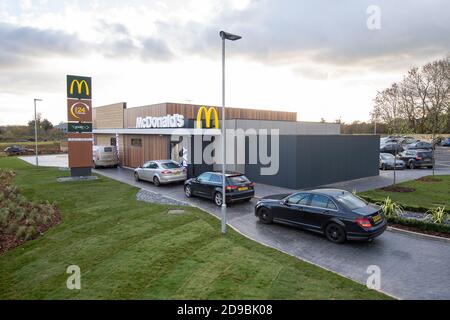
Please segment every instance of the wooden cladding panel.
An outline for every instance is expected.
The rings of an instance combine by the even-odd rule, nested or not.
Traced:
[[[288,112],[265,110],[248,109],[227,107],[226,110],[226,119],[231,119],[264,120],[281,121],[297,121],[297,112]],[[167,114],[180,114],[184,115],[188,119],[196,119],[198,112],[202,105],[179,104],[173,103],[167,103]],[[221,107],[215,107],[218,112],[220,120],[221,118]],[[206,106],[208,108],[215,106]]]
[[[163,104],[158,104],[146,106],[130,108],[131,109],[126,109],[124,113],[125,113],[124,118],[125,128],[136,128],[136,118],[139,117],[153,116],[156,117],[166,116],[168,114],[166,104],[162,103]]]
[[[124,110],[126,107],[126,103],[119,103],[115,104],[109,105],[93,108],[93,125],[95,129],[116,128],[124,128]]]
[[[125,128],[135,128],[136,124],[136,117],[156,116],[154,117],[163,116],[170,114],[179,114],[184,115],[186,119],[196,119],[198,111],[203,105],[180,104],[174,103],[164,103],[160,104],[132,108],[124,110],[125,116],[124,115]],[[226,117],[229,119],[265,120],[280,121],[297,121],[297,112],[287,112],[263,110],[236,108],[226,107]],[[218,112],[220,120],[221,118],[221,107],[215,107]],[[205,106],[208,108],[212,106]]]
[[[122,140],[124,141],[123,154],[123,162],[125,166],[135,168],[141,165],[147,161],[154,160],[160,160],[169,158],[169,136],[149,135],[124,135]],[[132,139],[141,139],[141,146],[134,146],[130,143]]]

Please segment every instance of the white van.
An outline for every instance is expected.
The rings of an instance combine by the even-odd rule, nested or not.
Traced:
[[[117,167],[119,162],[118,159],[118,155],[116,146],[93,146],[93,162],[94,168],[100,167]]]

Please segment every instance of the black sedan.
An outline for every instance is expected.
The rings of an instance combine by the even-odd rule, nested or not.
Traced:
[[[265,197],[258,202],[255,207],[255,215],[265,224],[276,222],[297,226],[308,230],[324,234],[330,242],[338,243],[342,243],[346,240],[370,240],[382,234],[387,229],[387,222],[379,207],[371,204],[347,191],[335,189],[315,189],[296,193],[288,195],[277,195]]]
[[[9,156],[20,155],[28,153],[33,151],[32,149],[28,149],[20,146],[10,146],[12,147],[8,147],[3,151]]]
[[[222,192],[222,174],[218,172],[205,172],[197,177],[187,180],[184,187],[186,197],[198,196],[210,199],[212,199],[217,206],[221,206],[223,201]],[[229,203],[239,201],[249,201],[254,195],[254,188],[255,184],[250,181],[245,175],[238,173],[226,173],[226,203]]]
[[[404,147],[405,150],[410,150],[427,149],[433,149],[433,145],[430,143],[422,141],[421,141],[406,145]]]
[[[393,155],[395,155],[403,151],[404,150],[402,146],[400,144],[394,143],[388,143],[380,145],[380,153],[389,153]]]

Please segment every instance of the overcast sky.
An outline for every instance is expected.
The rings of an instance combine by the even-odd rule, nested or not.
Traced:
[[[227,43],[227,106],[296,111],[299,120],[318,121],[323,118],[330,122],[341,117],[343,121],[368,120],[376,92],[401,79],[408,69],[450,54],[450,0],[370,0],[275,0],[244,1],[205,0],[128,1],[110,0],[0,0],[0,124],[24,124],[33,117],[33,97],[45,99],[38,108],[44,117],[55,123],[66,120],[65,84],[66,74],[93,76],[93,104],[100,105],[125,101],[130,107],[163,102],[188,102],[213,105],[221,105],[221,45],[218,33],[222,29],[243,36],[242,40]],[[381,15],[380,29],[369,29],[366,22],[374,11],[367,11],[371,5],[379,6]]]

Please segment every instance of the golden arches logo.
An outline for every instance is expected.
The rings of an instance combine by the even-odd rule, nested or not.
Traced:
[[[85,115],[90,108],[88,105],[82,102],[77,102],[71,106],[70,111],[71,115],[75,118],[79,119],[81,118],[77,115]]]
[[[205,106],[202,106],[199,110],[197,116],[196,124],[196,128],[202,128],[202,115],[204,112],[205,116],[205,120],[206,128],[210,128],[211,126],[211,116],[213,113],[214,117],[214,125],[217,130],[219,127],[219,119],[218,114],[216,108],[212,107],[211,106],[208,110]]]
[[[80,81],[75,79],[75,80],[72,81],[70,87],[70,94],[73,94],[74,88],[75,83],[77,85],[78,93],[79,94],[81,94],[83,86],[84,84],[86,95],[86,96],[90,96],[89,87],[86,81],[84,80]]]

